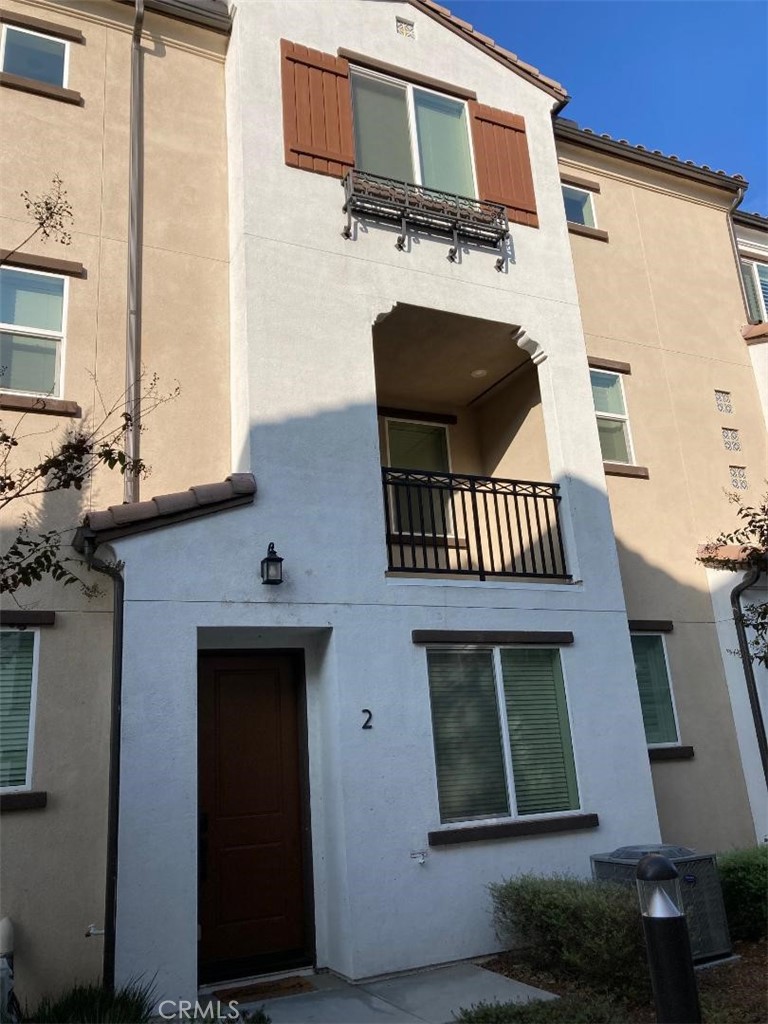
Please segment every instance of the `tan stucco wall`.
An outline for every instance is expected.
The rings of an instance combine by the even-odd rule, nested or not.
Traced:
[[[142,456],[152,468],[141,497],[225,478],[230,468],[228,336],[228,246],[224,80],[225,37],[148,12],[144,27],[144,166],[142,363],[148,378],[157,373],[161,393],[180,387],[180,397],[153,412],[142,435]],[[48,581],[17,596],[22,607],[56,610],[56,626],[42,630],[32,786],[49,792],[46,809],[3,814],[0,916],[10,914],[16,928],[17,990],[28,1001],[100,972],[104,940],[84,937],[90,923],[103,928],[106,806],[111,672],[111,584],[86,573],[89,582],[100,580],[103,595],[88,601],[76,587],[62,588]],[[0,92],[0,246],[12,249],[31,231],[19,193],[46,191],[55,172],[60,173],[75,215],[71,246],[33,239],[23,251],[84,263],[88,276],[70,279],[63,398],[78,402],[87,416],[95,417],[123,396],[126,317],[130,57],[132,9],[106,0],[63,0],[44,3],[3,0],[3,8],[82,30],[86,45],[71,44],[68,86],[82,93],[83,107],[4,88]],[[55,495],[36,509],[44,526],[73,527],[86,511],[122,501],[122,477],[104,471],[80,494]],[[59,417],[28,415],[22,425],[18,464],[26,464],[73,422]],[[18,520],[21,510],[14,507],[4,516],[6,529]]]
[[[740,328],[746,320],[727,224],[729,195],[615,158],[560,144],[561,169],[599,183],[602,189],[594,198],[598,227],[609,232],[608,242],[571,234],[572,248],[588,355],[630,363],[624,382],[636,463],[649,468],[649,479],[607,477],[629,618],[670,619],[676,624],[667,646],[682,743],[695,747],[695,759],[654,764],[653,773],[663,839],[701,849],[723,849],[755,841],[705,571],[695,561],[696,546],[733,525],[734,516],[723,489],[730,487],[729,464],[746,466],[750,488],[743,497],[754,500],[765,476],[766,439],[754,374]],[[724,450],[721,427],[738,428],[744,451],[734,454]],[[714,389],[732,392],[734,414],[721,415],[715,406]]]

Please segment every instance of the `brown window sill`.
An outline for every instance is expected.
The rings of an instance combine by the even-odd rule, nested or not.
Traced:
[[[38,255],[18,250],[11,250],[0,248],[0,260],[5,265],[22,267],[28,269],[54,273],[77,277],[86,278],[87,274],[83,264],[79,262]]]
[[[0,71],[0,86],[42,96],[75,105],[83,106],[84,102],[81,94],[74,90],[52,85],[32,79]]]
[[[569,232],[605,242],[609,242],[609,236],[607,231],[590,227],[572,222],[567,222]]]
[[[596,828],[600,825],[598,816],[595,812],[576,815],[565,815],[558,817],[526,821],[519,820],[489,825],[477,825],[439,830],[428,833],[429,846],[442,846],[507,838],[515,838]]]
[[[680,760],[688,760],[693,759],[695,755],[693,746],[674,746],[672,747],[653,747],[648,749],[649,761],[654,762]]]
[[[15,12],[5,10],[0,12],[0,22],[25,28],[47,35],[81,44],[85,44],[85,38],[82,32],[59,23],[46,21],[28,16]]]
[[[17,792],[0,794],[0,813],[5,813],[24,810],[42,809],[46,807],[47,803],[47,791],[33,791],[31,792]]]
[[[610,462],[603,462],[605,475],[633,477],[644,479],[649,479],[649,470],[645,467],[634,465]]]
[[[51,610],[2,609],[0,613],[0,626],[5,626],[17,628],[23,628],[39,626],[55,626],[56,612]]]
[[[583,178],[565,171],[561,171],[560,176],[561,183],[568,185],[598,193],[601,193],[601,185],[597,182],[593,180]]]
[[[0,392],[0,409],[7,411],[15,411],[49,415],[54,415],[78,418],[82,416],[82,411],[77,402],[47,397],[22,395]]]

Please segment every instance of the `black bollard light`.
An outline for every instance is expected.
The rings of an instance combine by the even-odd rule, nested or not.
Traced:
[[[682,904],[678,873],[673,863],[667,858],[658,854],[651,854],[642,858],[637,865],[636,874],[648,961],[658,1024],[701,1024],[701,1014],[687,924]]]

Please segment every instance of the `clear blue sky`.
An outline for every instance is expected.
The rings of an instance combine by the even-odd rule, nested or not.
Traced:
[[[573,98],[562,113],[584,127],[747,178],[751,185],[740,208],[768,215],[768,0],[441,0],[455,14],[564,85]]]

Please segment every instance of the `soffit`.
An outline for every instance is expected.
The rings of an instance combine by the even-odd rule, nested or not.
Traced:
[[[373,330],[378,400],[395,397],[410,408],[418,409],[430,405],[465,406],[528,361],[530,357],[513,342],[516,325],[478,319],[399,303]],[[472,370],[486,370],[483,377],[472,377]]]

